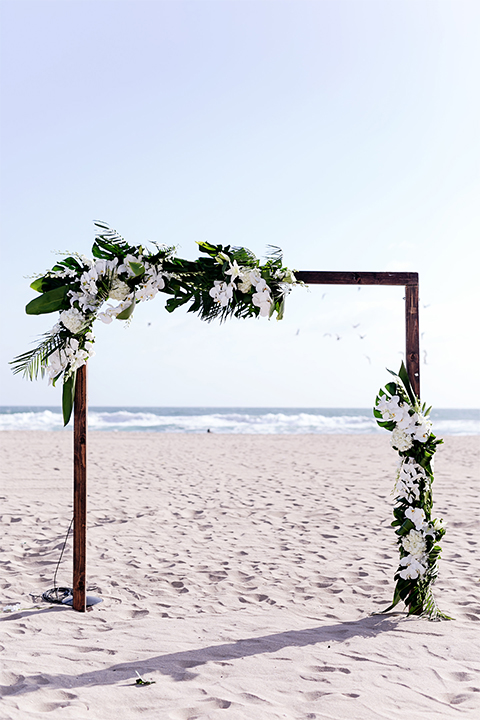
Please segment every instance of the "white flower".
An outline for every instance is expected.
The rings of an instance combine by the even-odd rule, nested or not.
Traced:
[[[403,407],[403,412],[400,411],[396,413],[396,417],[394,419],[398,428],[402,429],[406,431],[411,434],[414,428],[414,421],[408,410],[405,406],[401,406]]]
[[[139,286],[136,290],[135,295],[136,299],[140,301],[145,301],[151,299],[153,299],[158,292],[158,288],[156,284],[151,280],[143,285]]]
[[[415,579],[422,575],[426,572],[426,568],[415,558],[411,556],[408,556],[401,559],[400,564],[402,566],[406,566],[399,574],[402,579]]]
[[[270,316],[272,305],[272,299],[270,294],[270,290],[265,279],[262,278],[257,270],[255,270],[250,272],[250,279],[255,286],[256,293],[252,295],[252,301],[254,305],[260,308],[260,315],[266,317]]]
[[[80,285],[83,292],[92,295],[97,295],[97,285],[98,275],[97,271],[94,266],[88,271],[84,272],[81,276],[80,281]]]
[[[396,424],[400,429],[407,430],[409,429],[412,423],[412,419],[408,411],[408,409],[405,405],[401,405],[397,408],[391,408],[390,413],[391,418]]]
[[[254,282],[257,293],[260,293],[266,290],[269,290],[266,280],[260,277],[260,279]]]
[[[268,287],[265,287],[263,290],[259,291],[252,295],[252,301],[254,305],[260,309],[260,315],[264,317],[269,317],[272,305],[272,301]]]
[[[64,370],[68,363],[68,359],[65,353],[61,350],[56,349],[48,358],[48,362],[47,371],[49,378],[49,385],[52,384],[53,380]]]
[[[419,508],[408,508],[405,512],[405,517],[409,519],[414,525],[417,531],[422,530],[424,526],[425,522],[425,514],[423,509]]]
[[[425,536],[429,535],[435,537],[436,533],[444,528],[445,526],[442,519],[435,519],[431,522],[425,524],[424,529]]]
[[[134,298],[134,294],[132,292],[127,298],[114,307],[109,303],[105,311],[98,314],[96,318],[100,320],[106,324],[110,324],[114,318],[115,318],[132,304]]]
[[[398,396],[394,396],[388,400],[382,395],[377,405],[377,409],[381,412],[383,420],[392,420],[402,429],[406,429],[410,426],[411,418],[408,411],[408,407],[403,404]]]
[[[230,282],[232,283],[237,277],[241,277],[242,273],[242,269],[238,266],[236,259],[230,265],[230,269],[225,272],[225,274],[230,275]]]
[[[412,556],[416,558],[422,558],[426,550],[426,544],[423,533],[421,531],[412,529],[407,535],[402,538],[402,545],[406,552],[407,552]]]
[[[251,272],[247,269],[241,268],[241,271],[238,276],[240,280],[237,287],[240,291],[245,294],[251,290],[252,286],[252,282],[250,278]]]
[[[413,444],[411,437],[401,428],[395,427],[392,433],[391,444],[393,448],[398,450],[399,452],[403,452],[411,448]]]
[[[219,281],[214,281],[214,287],[210,288],[209,294],[214,300],[215,302],[219,303],[222,307],[226,307],[233,295],[233,285],[225,282]]]
[[[108,265],[107,260],[103,259],[97,259],[94,264],[94,268],[98,275],[102,275],[106,272]]]
[[[117,277],[115,277],[109,295],[111,299],[120,301],[125,300],[131,291],[128,285]]]
[[[391,417],[393,416],[392,413],[399,410],[401,406],[400,401],[400,397],[396,395],[391,397],[387,404]]]
[[[383,419],[390,419],[389,408],[389,399],[385,396],[381,396],[378,401],[376,408],[381,414]]]
[[[94,356],[95,352],[91,348],[94,346],[90,343],[86,343],[88,347],[80,348],[78,340],[72,337],[64,350],[68,360],[68,374],[70,374],[86,363],[87,359]]]
[[[69,375],[85,363],[87,359],[94,356],[93,343],[89,341],[86,342],[84,347],[80,349],[80,342],[75,338],[70,338],[67,342],[64,348],[55,350],[48,358],[47,372],[49,377],[49,384],[64,371]],[[92,332],[87,334],[93,338]]]
[[[72,307],[72,309],[61,312],[59,318],[61,323],[69,330],[74,334],[79,333],[84,327],[87,322],[85,316],[78,310]]]
[[[420,481],[424,482],[428,481],[427,475],[421,466],[414,461],[413,458],[408,457],[406,458],[401,458],[394,489],[394,493],[400,498],[405,498],[410,502],[420,499]]]
[[[156,272],[153,267],[152,270],[149,274],[148,282],[150,283],[160,291],[165,288],[165,282],[164,278],[161,273]]]
[[[397,497],[401,499],[405,499],[410,502],[415,500],[419,500],[420,496],[420,491],[418,485],[409,485],[403,480],[399,478],[396,482],[394,489],[394,492]]]
[[[419,414],[415,414],[412,419],[414,423],[411,430],[413,438],[418,441],[423,443],[427,441],[431,433],[432,422],[427,419],[423,416]]]
[[[96,309],[98,305],[102,302],[97,295],[91,295],[87,293],[79,292],[69,291],[70,301],[72,308],[76,302],[84,312],[92,311]]]
[[[250,283],[255,286],[256,290],[257,289],[257,285],[261,282],[262,278],[260,272],[257,268],[254,269],[249,271],[248,275]]]
[[[89,357],[94,354],[92,351],[91,355],[87,350],[81,349],[76,352],[76,353],[71,355],[70,360],[70,372],[72,373],[80,367],[84,365]]]
[[[137,257],[128,253],[124,259],[124,263],[118,266],[117,273],[126,273],[130,277],[134,277],[136,273],[134,271],[130,265],[132,263],[143,264],[143,260],[142,256]]]

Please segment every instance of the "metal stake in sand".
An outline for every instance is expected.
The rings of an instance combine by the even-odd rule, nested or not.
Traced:
[[[74,496],[73,500],[74,510],[73,543],[73,609],[82,612],[86,612],[86,514],[87,492],[87,368],[86,364],[77,370],[74,403]]]

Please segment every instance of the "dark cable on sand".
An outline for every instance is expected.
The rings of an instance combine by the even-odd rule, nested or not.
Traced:
[[[45,591],[42,595],[42,599],[47,602],[58,604],[63,604],[64,599],[73,595],[73,588],[61,587],[57,587],[56,582],[57,574],[64,552],[66,545],[73,523],[73,516],[67,531],[59,559],[56,566],[53,581],[54,586],[52,589]]]

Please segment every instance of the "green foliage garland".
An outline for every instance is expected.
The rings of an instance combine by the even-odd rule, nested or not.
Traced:
[[[174,247],[156,245],[152,252],[141,246],[130,246],[118,233],[103,222],[96,222],[97,234],[92,248],[93,260],[76,253],[66,257],[31,283],[31,288],[41,294],[26,305],[26,313],[34,315],[59,312],[59,320],[34,349],[18,356],[12,362],[14,373],[20,373],[32,380],[47,373],[53,386],[61,377],[63,381],[62,409],[65,426],[69,422],[73,406],[76,372],[93,354],[94,336],[92,330],[94,321],[99,319],[108,324],[114,319],[129,320],[137,303],[154,298],[158,292],[167,293],[166,310],[171,312],[183,305],[207,322],[219,317],[222,322],[230,316],[241,318],[277,315],[277,320],[283,317],[285,297],[296,280],[293,272],[283,267],[281,250],[272,247],[268,260],[262,264],[249,249],[198,242],[202,256],[193,262],[176,257]],[[107,300],[117,301],[118,305],[103,307]]]
[[[439,542],[446,532],[441,520],[432,519],[433,497],[432,493],[433,473],[433,457],[438,445],[442,443],[431,431],[431,422],[427,419],[431,408],[426,408],[414,394],[403,362],[399,374],[392,373],[395,379],[380,390],[375,403],[374,414],[379,425],[392,432],[392,446],[399,453],[399,465],[396,477],[394,519],[392,525],[395,529],[400,555],[399,566],[395,575],[396,584],[392,603],[384,612],[390,611],[402,600],[408,608],[409,614],[428,616],[431,620],[452,619],[438,609],[431,589],[438,575],[438,562],[441,551]]]

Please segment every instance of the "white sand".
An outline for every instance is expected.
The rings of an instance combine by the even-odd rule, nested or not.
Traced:
[[[436,457],[435,514],[449,522],[435,595],[441,608],[455,617],[455,621],[435,623],[401,614],[370,616],[390,604],[397,554],[390,522],[396,453],[389,448],[389,436],[260,436],[182,435],[90,432],[89,440],[88,586],[90,594],[101,596],[104,602],[85,614],[39,602],[38,608],[1,615],[1,720],[51,717],[80,720],[136,719],[203,720],[410,719],[480,717],[478,497],[478,437],[448,438]],[[33,605],[30,596],[49,589],[72,511],[71,433],[2,432],[1,437],[1,503],[3,524],[0,609],[9,604]],[[71,539],[57,579],[59,585],[71,585]],[[145,687],[135,685],[136,672],[156,683]]]

